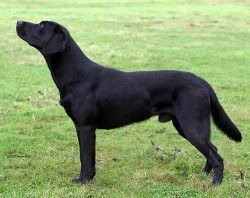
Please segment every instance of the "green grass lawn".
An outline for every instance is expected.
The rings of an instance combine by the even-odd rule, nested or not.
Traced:
[[[115,0],[70,1],[26,0],[1,0],[0,5],[0,197],[105,197],[249,197],[250,141],[250,99],[250,5],[247,1],[227,0]],[[212,180],[212,175],[206,176],[203,170],[205,159],[192,145],[178,135],[171,123],[160,124],[155,117],[145,122],[107,131],[97,130],[97,175],[91,183],[83,186],[71,183],[71,179],[77,176],[80,169],[78,142],[73,124],[58,103],[59,96],[43,57],[33,48],[29,46],[16,35],[15,24],[17,20],[39,22],[43,20],[54,20],[67,27],[76,41],[90,58],[101,64],[127,71],[169,69],[190,71],[206,79],[214,88],[224,108],[243,134],[243,141],[237,145],[212,126],[212,142],[219,148],[219,152],[225,159],[224,181],[220,187],[214,188],[208,187]],[[158,147],[162,150],[157,152],[153,147]]]

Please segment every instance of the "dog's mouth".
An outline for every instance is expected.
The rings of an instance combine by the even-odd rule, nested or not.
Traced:
[[[26,32],[23,28],[17,27],[16,26],[16,31],[18,36],[22,39],[24,39],[25,35],[26,37]]]

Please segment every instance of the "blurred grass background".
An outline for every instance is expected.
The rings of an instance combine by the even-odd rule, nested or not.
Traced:
[[[29,0],[1,0],[0,5],[0,171],[0,197],[78,197],[82,196],[97,197],[249,197],[249,157],[250,85],[250,1],[224,0],[118,0],[67,1]],[[70,183],[71,179],[77,176],[80,167],[78,145],[74,127],[62,108],[58,103],[59,96],[43,57],[34,49],[18,38],[15,32],[15,24],[17,20],[37,22],[44,20],[55,20],[67,27],[86,55],[98,63],[126,71],[168,69],[190,71],[206,79],[214,88],[224,108],[243,134],[243,143],[236,144],[223,135],[213,126],[212,131],[212,140],[219,149],[219,153],[224,157],[225,167],[225,179],[219,188],[208,188],[213,175],[206,176],[203,170],[205,159],[195,148],[177,134],[171,123],[160,124],[155,117],[145,122],[109,131],[97,130],[97,174],[92,183],[82,186]]]

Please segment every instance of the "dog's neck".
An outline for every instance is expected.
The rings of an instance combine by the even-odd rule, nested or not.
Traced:
[[[94,74],[96,70],[100,69],[100,68],[97,64],[92,61],[82,52],[80,48],[73,39],[71,39],[68,44],[65,50],[61,52],[60,52],[50,55],[44,57],[51,72],[52,77],[56,85],[60,92],[70,85],[70,84],[79,82],[84,81],[90,78]]]

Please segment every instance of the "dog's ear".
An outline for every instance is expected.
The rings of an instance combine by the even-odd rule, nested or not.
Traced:
[[[59,28],[56,28],[54,33],[46,42],[43,47],[41,51],[44,56],[45,56],[56,53],[56,52],[63,51],[65,50],[67,42],[67,38],[66,33],[63,29]]]

